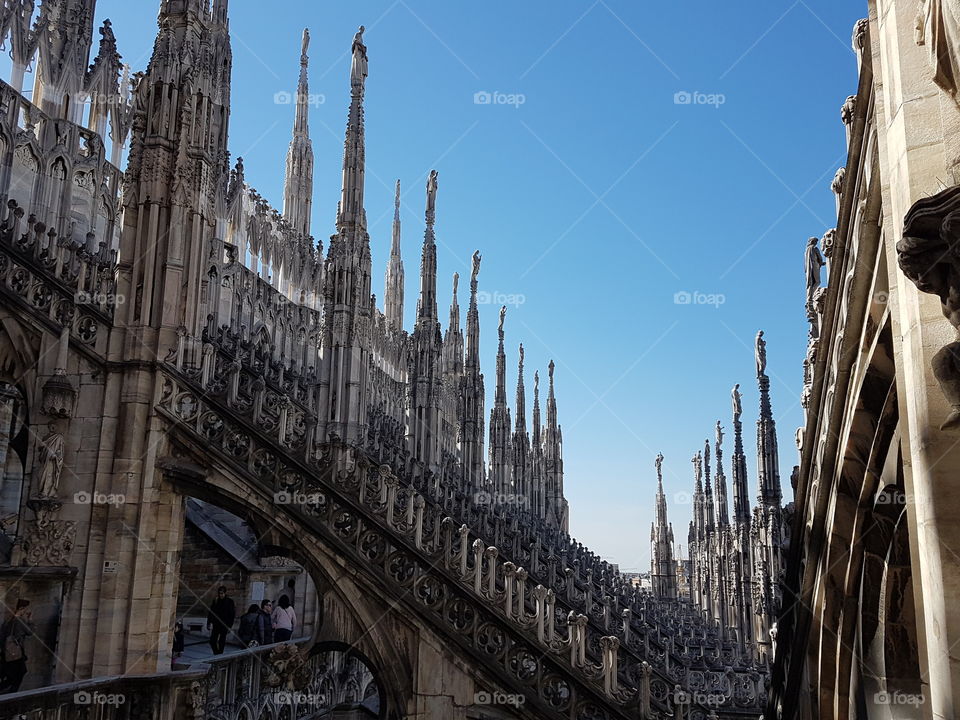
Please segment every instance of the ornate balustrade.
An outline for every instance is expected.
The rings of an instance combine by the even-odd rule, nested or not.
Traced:
[[[100,242],[98,252],[90,253],[91,236],[83,243],[70,236],[61,236],[31,215],[24,219],[24,211],[11,199],[5,208],[0,209],[0,288],[49,321],[55,329],[69,328],[70,334],[78,343],[102,356],[105,352],[108,334],[113,322],[114,309],[123,300],[116,295],[116,254]]]
[[[278,717],[281,706],[290,706],[291,716],[303,719],[322,716],[328,711],[325,669],[322,656],[306,657],[307,639],[299,639],[289,645],[300,649],[299,659],[281,675],[275,662],[278,651],[290,656],[287,644],[278,643],[216,656],[183,670],[144,675],[125,675],[96,678],[0,696],[0,717],[22,720],[87,720],[95,716],[98,720],[209,720],[236,720],[243,717],[262,717],[263,710],[268,710],[270,717]]]

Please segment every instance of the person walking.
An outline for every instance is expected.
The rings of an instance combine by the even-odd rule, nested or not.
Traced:
[[[272,615],[272,619],[274,630],[274,642],[286,642],[291,638],[296,622],[296,614],[291,604],[288,596],[285,594],[280,596],[277,606]]]
[[[218,588],[217,598],[210,607],[207,620],[207,629],[211,632],[210,644],[214,655],[223,654],[227,635],[235,621],[235,608],[234,601],[228,597],[225,585]]]
[[[172,647],[172,655],[171,668],[175,665],[184,652],[185,648],[185,639],[182,621],[177,620],[175,624]]]
[[[261,603],[256,625],[255,642],[259,645],[266,645],[274,642],[274,634],[271,615],[273,607],[272,602],[265,598]]]
[[[0,654],[2,654],[2,665],[0,665],[0,694],[11,692],[17,692],[27,671],[27,658],[25,644],[26,639],[33,634],[31,618],[32,613],[29,600],[22,598],[17,601],[13,616],[5,622],[0,630]]]
[[[249,647],[255,643],[257,639],[257,625],[260,614],[260,607],[255,603],[250,605],[246,613],[240,617],[237,635],[244,647]]]

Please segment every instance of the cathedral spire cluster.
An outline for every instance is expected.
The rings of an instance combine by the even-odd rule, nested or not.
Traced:
[[[739,383],[731,391],[733,434],[733,451],[730,459],[733,493],[733,516],[729,515],[726,476],[723,453],[725,436],[721,420],[716,422],[713,452],[715,459],[714,478],[711,484],[710,441],[705,441],[704,450],[693,455],[694,488],[688,538],[689,559],[685,563],[675,557],[672,527],[669,522],[662,480],[662,455],[657,457],[658,486],[655,501],[655,519],[651,532],[651,585],[654,595],[666,600],[688,599],[717,625],[724,639],[736,643],[743,655],[770,653],[770,634],[779,604],[777,580],[781,563],[781,529],[783,523],[777,464],[777,444],[766,372],[766,345],[761,331],[756,342],[757,377],[759,392],[758,439],[759,494],[757,507],[751,510],[748,492],[747,467],[742,435],[742,397]]]
[[[396,182],[389,258],[385,273],[382,312],[370,291],[371,254],[364,202],[365,145],[364,112],[368,58],[361,25],[351,45],[350,100],[344,142],[341,197],[323,271],[320,310],[322,317],[318,370],[321,407],[330,409],[317,415],[317,435],[354,443],[390,441],[390,454],[408,463],[435,488],[462,481],[482,501],[513,503],[562,531],[568,530],[569,512],[563,492],[562,434],[557,415],[553,362],[550,366],[545,423],[540,422],[539,373],[535,373],[532,429],[528,429],[523,345],[518,349],[518,378],[514,410],[509,406],[507,389],[506,308],[500,309],[494,400],[486,426],[484,377],[480,369],[478,287],[481,256],[473,253],[465,328],[461,327],[458,273],[454,273],[452,298],[445,330],[441,326],[438,308],[437,232],[439,176],[435,169],[427,175],[418,291],[413,330],[404,330],[405,279],[402,252],[400,180]],[[293,132],[287,159],[283,219],[300,237],[309,237],[314,156],[309,133],[309,31],[304,30]]]

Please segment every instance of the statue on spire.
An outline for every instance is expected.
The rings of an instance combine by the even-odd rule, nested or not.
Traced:
[[[426,187],[427,195],[425,216],[428,224],[433,224],[435,216],[436,197],[438,186],[437,178],[438,174],[436,170],[431,170],[428,178]]]
[[[764,331],[760,330],[756,336],[755,351],[755,355],[758,378],[764,377],[766,368],[766,341],[763,339]]]
[[[455,301],[458,291],[459,273],[455,272],[453,276],[453,286],[452,295]]]
[[[716,436],[716,448],[719,452],[723,441],[723,430],[719,419],[716,424],[716,428],[715,432]]]
[[[702,456],[700,450],[692,457],[691,461],[694,466],[696,483],[700,484],[702,477],[703,468],[702,467]]]
[[[519,364],[518,362],[519,373],[522,379],[523,370],[524,366],[524,348],[522,342],[519,346]]]
[[[742,411],[742,404],[741,400],[742,396],[739,390],[740,385],[738,382],[732,390],[731,394],[733,413],[734,423],[739,422]]]
[[[307,55],[310,39],[310,34],[308,28],[304,28],[302,38],[301,65],[306,65],[308,61],[308,57]]]
[[[368,74],[367,49],[363,42],[363,34],[366,28],[361,25],[353,40],[352,49],[351,82],[351,86],[358,86],[362,87]]]
[[[659,452],[655,459],[655,465],[657,473],[658,479],[658,483],[662,483],[662,466],[664,458],[663,454]]]
[[[475,287],[480,268],[481,260],[481,255],[479,251],[475,251],[472,258],[471,287]]]
[[[504,324],[506,312],[506,307],[505,305],[501,307],[499,315],[499,320],[498,333],[502,343],[504,332]]]

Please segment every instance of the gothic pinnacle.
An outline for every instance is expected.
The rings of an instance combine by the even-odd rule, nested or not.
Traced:
[[[404,288],[404,270],[401,252],[400,189],[400,180],[396,180],[395,209],[392,231],[391,251],[386,273],[385,284],[385,315],[389,325],[398,330],[402,328],[403,320]]]
[[[417,318],[418,325],[423,322],[437,324],[436,277],[437,267],[434,225],[438,184],[436,170],[432,170],[429,175],[426,186],[426,198],[425,215],[426,225],[423,244],[421,263],[421,284]]]
[[[287,153],[284,195],[283,217],[298,234],[303,237],[309,236],[312,210],[314,155],[309,134],[308,116],[309,98],[308,75],[308,50],[310,38],[309,30],[305,28],[303,32],[298,87],[295,99],[295,117],[292,136]]]
[[[364,190],[365,149],[364,134],[363,101],[365,90],[365,80],[368,74],[367,49],[363,41],[364,26],[361,26],[353,38],[351,68],[351,101],[344,144],[343,175],[341,195],[337,218],[337,230],[341,231],[351,228],[365,227],[366,221],[363,202]]]

